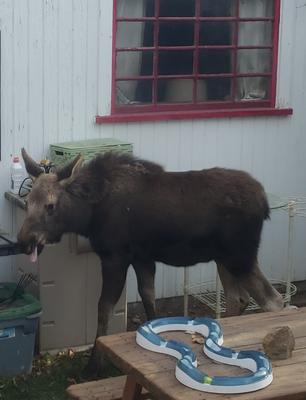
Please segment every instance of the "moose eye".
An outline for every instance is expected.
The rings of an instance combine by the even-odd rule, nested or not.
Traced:
[[[46,210],[48,214],[48,215],[52,215],[52,214],[54,210],[54,204],[50,203],[50,204],[45,205]]]

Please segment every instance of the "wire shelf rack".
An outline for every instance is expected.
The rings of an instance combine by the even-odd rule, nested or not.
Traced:
[[[187,293],[191,296],[207,306],[216,313],[218,312],[225,313],[226,311],[226,304],[225,299],[224,292],[222,288],[218,291],[216,289],[216,281],[211,281],[192,285],[187,286]],[[275,288],[282,296],[284,300],[285,304],[289,304],[291,300],[291,297],[295,295],[297,291],[297,287],[292,283],[290,283],[288,292],[288,282],[284,281],[274,280],[269,280]],[[260,308],[254,299],[250,297],[250,302],[246,310],[249,311],[254,311]]]

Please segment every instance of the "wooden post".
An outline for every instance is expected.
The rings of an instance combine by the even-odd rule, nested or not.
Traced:
[[[123,392],[122,400],[140,400],[141,396],[142,388],[142,386],[138,383],[136,381],[132,376],[128,375],[126,381],[125,386]]]

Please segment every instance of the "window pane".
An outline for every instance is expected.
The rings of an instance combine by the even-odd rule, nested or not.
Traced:
[[[176,75],[181,74],[179,75],[192,74],[193,72],[193,50],[182,50],[180,51],[159,51],[158,72],[159,75]]]
[[[142,81],[133,80],[131,81],[120,81],[116,82],[116,101],[118,105],[138,104],[147,103],[152,103],[152,81],[148,80]]]
[[[267,49],[246,49],[244,50],[238,50],[238,56],[237,60],[238,66],[238,73],[266,73],[271,72],[272,56],[271,50]]]
[[[154,30],[153,22],[118,22],[117,25],[116,48],[122,48],[143,47],[141,46],[151,47],[153,46],[154,38],[153,34]]]
[[[163,17],[183,17],[194,16],[195,14],[195,0],[160,0],[160,10],[159,15]]]
[[[209,74],[232,73],[232,50],[226,49],[219,49],[221,50],[213,49],[214,50],[207,49],[203,49],[199,51],[199,74]]]
[[[274,9],[274,5],[273,7],[274,0],[240,0],[239,11],[240,17],[243,18],[253,18],[268,17],[272,17],[273,15]]]
[[[225,17],[234,16],[235,14],[235,0],[201,0],[201,16],[204,17]]]
[[[117,0],[117,17],[132,17],[137,18],[146,16],[147,17],[153,17],[154,15],[154,0]]]
[[[263,77],[246,77],[244,78],[237,78],[237,88],[236,99],[241,101],[260,100],[266,100],[269,96],[270,79]]]
[[[117,0],[117,18],[133,18],[150,17],[154,17],[154,0]]]
[[[216,22],[204,21],[200,23],[200,45],[232,45],[232,40],[234,29],[234,24],[230,22],[222,21]]]
[[[153,74],[153,51],[147,51],[143,52],[139,51],[131,51],[127,52],[125,51],[123,52],[118,52],[116,60],[116,76],[117,78],[138,76],[151,75]]]
[[[187,102],[192,102],[193,98],[193,79],[162,79],[158,81],[158,102],[178,103]]]
[[[267,22],[258,21],[254,22],[243,22],[239,23],[239,27],[238,44],[240,46],[270,46],[272,43],[272,22]]]
[[[170,21],[166,22],[160,22],[159,29],[159,43],[158,41],[159,46],[189,46],[194,44],[194,23],[189,21],[181,21],[179,22]]]
[[[197,82],[197,98],[199,102],[208,101],[223,101],[230,100],[231,92],[231,78],[212,78],[210,79],[199,79]]]

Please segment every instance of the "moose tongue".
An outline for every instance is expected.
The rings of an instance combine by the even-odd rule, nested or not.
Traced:
[[[29,257],[31,262],[34,263],[37,261],[37,246],[35,246],[34,250],[32,252]]]

